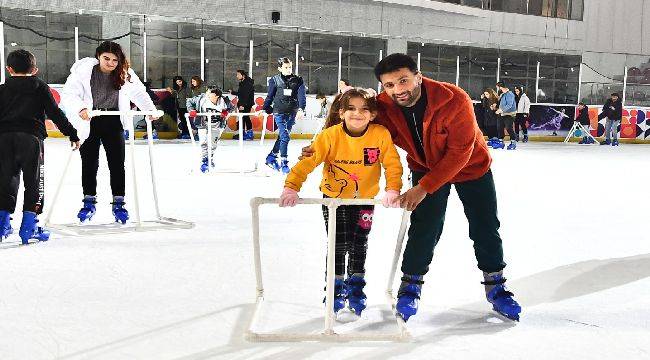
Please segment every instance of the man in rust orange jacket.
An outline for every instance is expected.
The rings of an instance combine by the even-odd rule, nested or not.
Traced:
[[[497,200],[493,178],[490,168],[491,158],[485,141],[476,121],[471,100],[467,94],[457,86],[424,78],[419,72],[413,59],[404,54],[391,54],[375,66],[375,74],[385,90],[378,96],[379,112],[376,122],[389,129],[395,144],[406,151],[408,163],[412,173],[412,187],[400,197],[402,207],[412,212],[406,247],[404,251],[402,266],[403,275],[396,307],[398,314],[406,320],[417,312],[423,278],[432,260],[433,252],[442,232],[449,193],[453,183],[463,205],[469,225],[479,269],[483,271],[486,295],[494,310],[511,319],[518,320],[521,309],[504,284],[503,270],[505,265],[497,215]]]

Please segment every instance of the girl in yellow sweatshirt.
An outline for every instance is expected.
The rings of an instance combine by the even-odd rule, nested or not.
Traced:
[[[320,188],[325,197],[348,199],[372,199],[378,194],[381,166],[385,168],[386,190],[381,203],[387,207],[398,207],[397,201],[402,185],[402,167],[401,162],[388,130],[381,125],[371,124],[377,113],[377,103],[374,95],[363,89],[353,88],[337,96],[335,111],[330,113],[325,128],[316,138],[313,144],[314,154],[298,162],[291,170],[286,179],[284,190],[280,198],[280,206],[294,206],[298,199],[298,193],[307,177],[320,163],[324,162],[323,175]],[[363,291],[364,285],[365,262],[368,237],[372,224],[374,206],[339,206],[336,213],[335,282],[334,312],[344,308],[347,300],[349,308],[359,316],[366,306],[366,296]],[[323,211],[326,227],[329,220],[327,207],[323,206]],[[348,278],[343,280],[347,272]],[[346,254],[348,261],[346,269]]]

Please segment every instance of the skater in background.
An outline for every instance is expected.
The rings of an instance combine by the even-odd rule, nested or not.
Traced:
[[[100,144],[104,147],[110,172],[110,181],[113,198],[112,209],[116,222],[125,223],[130,218],[125,206],[125,140],[123,134],[125,125],[134,120],[126,116],[109,115],[90,118],[90,110],[113,111],[130,111],[132,102],[142,111],[155,111],[156,107],[147,92],[142,82],[131,68],[119,44],[107,41],[97,46],[94,58],[84,58],[76,61],[61,93],[61,106],[74,123],[78,124],[77,129],[84,128],[80,150],[82,162],[82,170],[83,206],[78,213],[79,220],[83,222],[91,219],[95,213],[97,178]],[[151,121],[158,117],[150,116]]]
[[[305,86],[302,78],[293,74],[292,62],[289,58],[284,57],[278,59],[278,74],[269,79],[268,84],[268,93],[263,106],[263,110],[268,114],[272,114],[278,129],[278,136],[271,151],[266,157],[265,164],[275,170],[280,171],[284,174],[288,174],[290,170],[287,157],[287,151],[290,138],[290,132],[296,120],[301,120],[304,115],[306,104]],[[278,162],[278,152],[280,156],[280,162]]]
[[[239,85],[237,91],[230,91],[231,94],[238,97],[237,106],[239,112],[247,113],[251,113],[254,103],[254,80],[248,76],[247,72],[243,70],[237,70],[236,75]],[[244,115],[242,120],[244,124],[243,140],[253,140],[254,136],[252,122],[249,115]],[[238,139],[239,134],[235,134],[233,139]]]
[[[21,49],[10,52],[6,60],[7,70],[10,76],[0,87],[0,242],[13,232],[10,222],[10,216],[15,210],[20,181],[20,175],[22,171],[24,189],[22,222],[19,231],[19,235],[23,244],[27,244],[29,239],[44,241],[49,239],[49,232],[38,226],[38,217],[42,212],[44,201],[44,140],[47,136],[45,121],[45,115],[54,122],[58,129],[69,138],[75,150],[79,148],[79,140],[77,132],[57,105],[48,85],[36,76],[38,70],[34,55],[26,50]]]
[[[339,94],[343,93],[351,88],[352,88],[351,83],[348,79],[342,78],[338,81],[338,86],[337,93]]]
[[[210,167],[214,167],[214,155],[217,145],[226,126],[226,121],[229,111],[233,110],[229,99],[223,96],[222,92],[216,85],[212,85],[207,88],[206,92],[195,97],[188,98],[186,106],[189,112],[189,116],[193,119],[192,123],[200,132],[202,140],[200,144],[202,149],[200,170],[204,173],[208,171]],[[207,132],[208,126],[211,126],[212,137],[211,142],[210,156],[213,163],[208,166],[208,139]],[[215,113],[209,120],[207,116],[197,116],[197,113]]]
[[[483,126],[486,136],[493,141],[497,138],[497,124],[498,124],[496,112],[498,100],[498,96],[493,88],[486,88],[481,95],[481,102],[484,112],[484,121]]]
[[[202,94],[206,92],[206,88],[201,77],[197,76],[192,76],[190,82],[190,97],[195,97]]]
[[[528,142],[528,134],[526,122],[530,112],[530,107],[531,103],[522,86],[515,86],[514,90],[515,92],[515,97],[517,108],[515,120],[515,126],[514,130],[516,135],[517,142],[519,140],[520,127],[523,134],[523,141],[524,143]]]
[[[382,199],[382,205],[397,207],[396,200],[400,193],[402,185],[402,168],[399,156],[387,129],[380,125],[372,124],[377,112],[376,98],[363,89],[356,88],[339,95],[340,108],[337,113],[334,107],[330,111],[325,128],[312,144],[314,155],[298,162],[291,170],[285,181],[285,187],[280,198],[280,206],[294,206],[298,199],[298,193],[309,174],[320,164],[324,163],[323,173],[320,188],[326,198],[357,199],[373,199],[379,191],[379,182],[382,165],[385,170],[386,192]],[[334,313],[344,308],[347,300],[349,308],[359,315],[366,307],[366,296],[363,291],[365,284],[365,263],[368,237],[372,224],[374,206],[345,205],[337,207],[336,216],[335,279],[334,300]],[[328,217],[328,208],[322,207],[327,231]],[[346,254],[348,258],[346,267]]]
[[[507,88],[503,82],[498,82],[496,85],[500,93],[498,108],[496,111],[498,118],[498,138],[502,141],[504,138],[506,131],[510,138],[510,143],[507,148],[508,150],[512,150],[516,149],[517,136],[515,134],[513,125],[515,116],[517,112],[517,108],[514,94]]]
[[[175,76],[173,79],[173,88],[167,88],[167,91],[171,93],[175,100],[178,117],[177,116],[178,126],[180,131],[179,138],[184,139],[190,139],[190,131],[187,127],[185,116],[187,112],[187,98],[193,97],[191,91],[188,85],[182,76]]]
[[[590,132],[590,126],[589,109],[584,103],[580,102],[577,108],[577,114],[576,121],[580,123],[584,127],[586,131]],[[593,142],[592,138],[586,133],[579,142],[579,144],[589,144]]]
[[[610,99],[607,100],[603,107],[603,111],[599,114],[598,119],[600,120],[606,117],[605,134],[606,140],[599,144],[601,145],[608,145],[617,146],[619,145],[618,136],[618,127],[620,126],[622,117],[622,103],[618,93],[612,93]]]
[[[500,224],[497,214],[497,198],[493,176],[490,168],[492,160],[485,141],[477,125],[472,103],[466,92],[454,85],[424,78],[418,70],[416,62],[406,54],[395,53],[388,56],[375,66],[375,74],[385,90],[378,96],[379,109],[376,123],[383,125],[390,131],[395,144],[407,152],[407,158],[412,174],[412,187],[399,197],[401,207],[412,212],[408,237],[402,260],[402,280],[397,295],[396,312],[406,320],[418,310],[424,276],[428,271],[435,247],[442,234],[448,197],[453,184],[463,205],[469,226],[469,236],[473,241],[478,268],[483,272],[486,298],[496,312],[518,321],[521,308],[505,286],[506,279],[502,276],[505,266],[502,241],[498,231]],[[313,147],[303,147],[302,158],[313,155]]]

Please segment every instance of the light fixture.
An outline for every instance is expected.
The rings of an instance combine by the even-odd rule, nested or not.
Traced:
[[[302,61],[306,61],[305,60],[303,56],[300,56],[300,60]]]
[[[259,66],[259,61],[256,61],[255,64],[256,67]]]
[[[14,47],[18,45],[17,43],[13,42],[9,44],[13,47]]]
[[[575,71],[573,67],[570,68],[571,72],[574,72]]]
[[[485,69],[482,65],[481,68],[484,72],[485,70]]]

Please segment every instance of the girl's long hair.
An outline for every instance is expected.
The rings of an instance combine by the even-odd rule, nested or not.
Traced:
[[[199,88],[203,85],[203,81],[200,77],[195,75],[195,76],[190,77],[192,78],[190,79],[195,81],[197,85],[195,87],[192,83],[192,81],[190,81],[190,87],[191,89],[195,89]]]
[[[118,66],[111,72],[110,76],[115,90],[120,90],[127,80],[130,82],[130,76],[128,72],[130,65],[120,45],[111,41],[104,41],[96,49],[95,58],[99,60],[100,55],[104,53],[110,53],[116,56],[118,60]]]
[[[378,105],[375,96],[368,91],[362,88],[352,88],[341,94],[336,95],[331,106],[325,122],[324,129],[340,124],[342,120],[339,115],[340,109],[346,109],[348,106],[352,98],[359,98],[363,99],[371,112],[376,113],[378,109]]]
[[[488,92],[489,96],[488,97],[490,104],[497,103],[499,99],[498,95],[494,89],[490,88],[486,88],[484,91],[484,92]]]
[[[172,82],[173,89],[178,91],[179,90],[186,88],[187,86],[186,82],[182,76],[174,76],[174,77],[172,80],[173,84]],[[181,80],[182,82],[182,86],[179,86],[176,82],[177,80]]]

